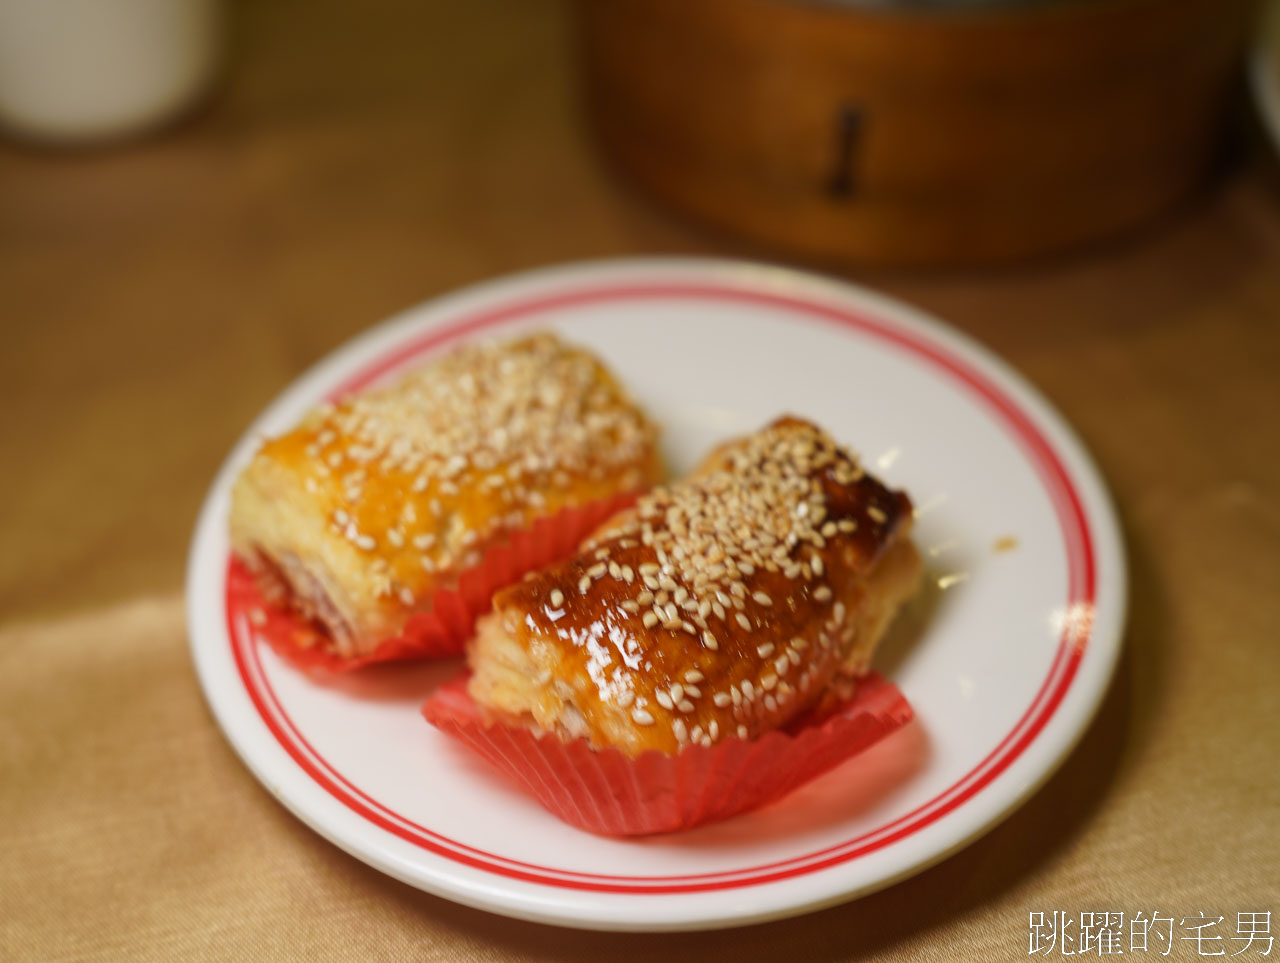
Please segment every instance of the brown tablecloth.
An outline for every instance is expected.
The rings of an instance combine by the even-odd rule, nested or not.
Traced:
[[[720,933],[622,938],[527,924],[460,907],[394,882],[330,846],[275,803],[228,749],[200,696],[187,653],[179,591],[186,543],[203,491],[233,440],[266,401],[311,361],[383,315],[466,282],[541,263],[634,252],[742,252],[648,207],[600,167],[573,105],[566,10],[548,4],[312,4],[238,5],[232,58],[220,96],[175,129],[118,150],[73,154],[0,147],[0,519],[0,959],[325,959],[1013,959],[1028,955],[1029,913],[1100,911],[1226,918],[1213,933],[1235,937],[1239,912],[1280,911],[1280,684],[1280,434],[1280,192],[1257,147],[1187,208],[1132,237],[1068,258],[978,273],[861,276],[965,327],[1020,367],[1076,425],[1111,484],[1126,528],[1132,573],[1130,626],[1119,672],[1096,721],[1060,772],[1003,826],[937,867],[877,895],[798,919]],[[1194,943],[1177,942],[1169,959],[1196,959]]]

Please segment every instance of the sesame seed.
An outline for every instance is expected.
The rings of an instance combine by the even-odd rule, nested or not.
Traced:
[[[692,713],[695,708],[692,702],[686,699],[679,702],[676,707],[678,710],[684,713]]]
[[[686,725],[683,721],[677,718],[672,722],[672,732],[679,743],[684,743],[688,740],[689,736]]]
[[[674,702],[669,694],[662,690],[657,690],[655,694],[655,698],[662,707],[668,710],[674,709]]]
[[[887,521],[887,516],[883,510],[875,506],[868,506],[866,510],[868,516],[874,521],[879,523],[883,523]]]
[[[777,702],[774,696],[770,694],[771,695],[766,695],[764,701],[766,709],[770,712],[776,712],[778,708]]]
[[[631,715],[634,722],[642,726],[654,725],[655,719],[649,712],[642,708],[637,708],[632,711]]]
[[[713,741],[718,739],[720,729],[718,721],[713,719],[710,722],[708,726],[708,735]]]
[[[409,606],[413,606],[415,603],[415,599],[414,594],[410,588],[406,586],[400,588],[399,596],[404,605]]]
[[[739,687],[745,700],[749,702],[753,700],[755,696],[755,691],[750,681],[748,680],[743,680]]]
[[[357,536],[354,541],[357,547],[365,551],[373,551],[378,546],[375,538],[367,534],[362,534]]]
[[[565,600],[562,592],[558,589],[553,589],[550,594],[549,600],[553,608],[559,608],[563,605]]]
[[[748,730],[746,726],[741,724],[737,726],[736,735],[741,740],[747,740],[748,736]]]
[[[635,691],[627,689],[618,693],[615,699],[616,704],[623,709],[629,708],[633,703],[635,699]]]
[[[622,594],[614,604],[640,618],[645,628],[687,632],[709,651],[720,651],[709,619],[717,618],[750,636],[764,619],[763,609],[795,607],[803,585],[810,599],[824,601],[834,598],[833,586],[822,582],[829,570],[819,552],[842,527],[828,499],[832,477],[844,485],[857,471],[856,462],[817,428],[792,423],[774,426],[726,448],[708,468],[690,481],[656,488],[638,500],[633,512],[586,549],[592,556],[586,582],[606,574],[621,582],[636,583],[636,595]],[[766,693],[781,692],[785,673],[803,668],[802,644],[786,647],[762,642],[755,646],[763,676],[731,690],[707,691],[721,712],[731,704],[741,721],[751,713],[739,703],[761,701]],[[702,674],[691,669],[666,687],[665,698],[681,710],[701,697]],[[541,471],[535,458],[533,468],[525,468],[522,454],[498,463],[505,473],[512,462],[525,471]],[[749,583],[763,572],[771,573],[768,585]],[[620,551],[639,553],[625,565]]]

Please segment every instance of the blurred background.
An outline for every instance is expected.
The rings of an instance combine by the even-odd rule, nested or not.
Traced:
[[[204,491],[231,446],[262,407],[311,363],[391,313],[474,281],[555,262],[644,254],[739,256],[816,268],[899,296],[972,333],[1026,374],[1074,425],[1111,484],[1128,537],[1133,584],[1125,661],[1095,727],[1050,786],[985,841],[918,878],[843,909],[734,934],[628,943],[634,953],[694,959],[729,946],[738,958],[840,958],[855,932],[862,951],[941,958],[980,934],[1021,957],[1027,910],[1146,908],[1182,879],[1177,913],[1274,909],[1276,775],[1259,761],[1274,756],[1280,551],[1280,463],[1273,444],[1280,401],[1280,39],[1275,3],[1228,0],[240,0],[0,0],[0,685],[0,859],[0,956],[78,957],[101,945],[190,957],[322,939],[291,894],[303,892],[318,916],[401,959],[435,938],[446,958],[557,957],[559,935],[422,897],[322,844],[260,791],[223,743],[199,697],[185,649],[181,592],[186,547]],[[174,851],[217,848],[229,872],[171,889],[161,883]],[[125,892],[132,913],[105,929],[60,913],[68,892],[90,902]],[[594,959],[608,944],[575,933],[576,953]],[[227,944],[191,943],[192,918]],[[250,899],[234,880],[266,880]]]
[[[206,482],[239,430],[292,375],[351,335],[396,310],[462,284],[534,265],[632,253],[732,254],[806,264],[872,282],[966,326],[1045,382],[1036,359],[1100,330],[1121,341],[1164,329],[1206,299],[1225,306],[1252,275],[1277,273],[1276,192],[1245,69],[1262,8],[1246,0],[1049,0],[1045,2],[819,3],[752,0],[568,2],[219,2],[215,0],[2,0],[0,17],[0,288],[7,345],[0,360],[0,399],[14,416],[0,432],[0,462],[34,468],[0,475],[8,538],[24,550],[0,554],[0,612],[38,614],[179,583],[184,541]],[[1069,414],[1089,424],[1088,399]]]

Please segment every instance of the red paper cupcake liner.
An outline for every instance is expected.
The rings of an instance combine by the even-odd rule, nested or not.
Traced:
[[[753,741],[730,738],[711,747],[689,746],[673,756],[651,751],[631,759],[615,748],[594,749],[583,739],[565,742],[553,736],[487,722],[466,690],[466,676],[440,687],[423,706],[423,716],[436,727],[470,746],[562,820],[593,833],[618,836],[641,835],[683,830],[724,819],[772,802],[863,751],[913,719],[910,705],[895,686],[874,673],[860,680],[852,698],[822,719],[807,718]]]
[[[430,600],[430,611],[411,614],[398,635],[381,640],[370,652],[346,658],[326,649],[327,635],[323,628],[293,611],[266,601],[252,573],[240,559],[234,557],[229,567],[227,589],[232,606],[253,614],[254,629],[278,654],[300,667],[334,672],[347,671],[374,663],[453,656],[461,653],[478,617],[489,610],[494,592],[519,580],[527,573],[571,555],[578,545],[607,518],[634,502],[637,494],[629,493],[575,507],[566,507],[553,515],[535,520],[529,528],[513,534],[507,543],[490,548],[477,565],[463,571],[455,588],[439,590]]]

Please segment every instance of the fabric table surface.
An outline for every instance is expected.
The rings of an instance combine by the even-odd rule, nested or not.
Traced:
[[[314,360],[385,315],[466,283],[536,265],[602,256],[677,252],[761,256],[658,211],[609,174],[590,144],[575,102],[569,8],[556,4],[345,4],[234,4],[232,58],[217,96],[178,126],[117,149],[73,152],[0,145],[0,411],[0,528],[0,959],[733,960],[1008,960],[1029,955],[1029,913],[1157,912],[1178,924],[1171,952],[1125,950],[1127,958],[1199,959],[1183,920],[1222,916],[1217,947],[1259,960],[1261,944],[1232,943],[1246,912],[1280,913],[1280,645],[1280,444],[1280,180],[1260,145],[1249,146],[1198,199],[1135,234],[1075,255],[977,272],[851,275],[952,321],[1020,368],[1074,424],[1113,489],[1131,564],[1130,620],[1117,676],[1078,747],[1043,789],[988,835],[928,871],[866,898],[790,920],[719,932],[625,936],[530,924],[463,907],[397,883],[330,845],[281,807],[236,758],[205,705],[189,658],[181,592],[186,546],[204,490],[238,434],[269,399]]]

